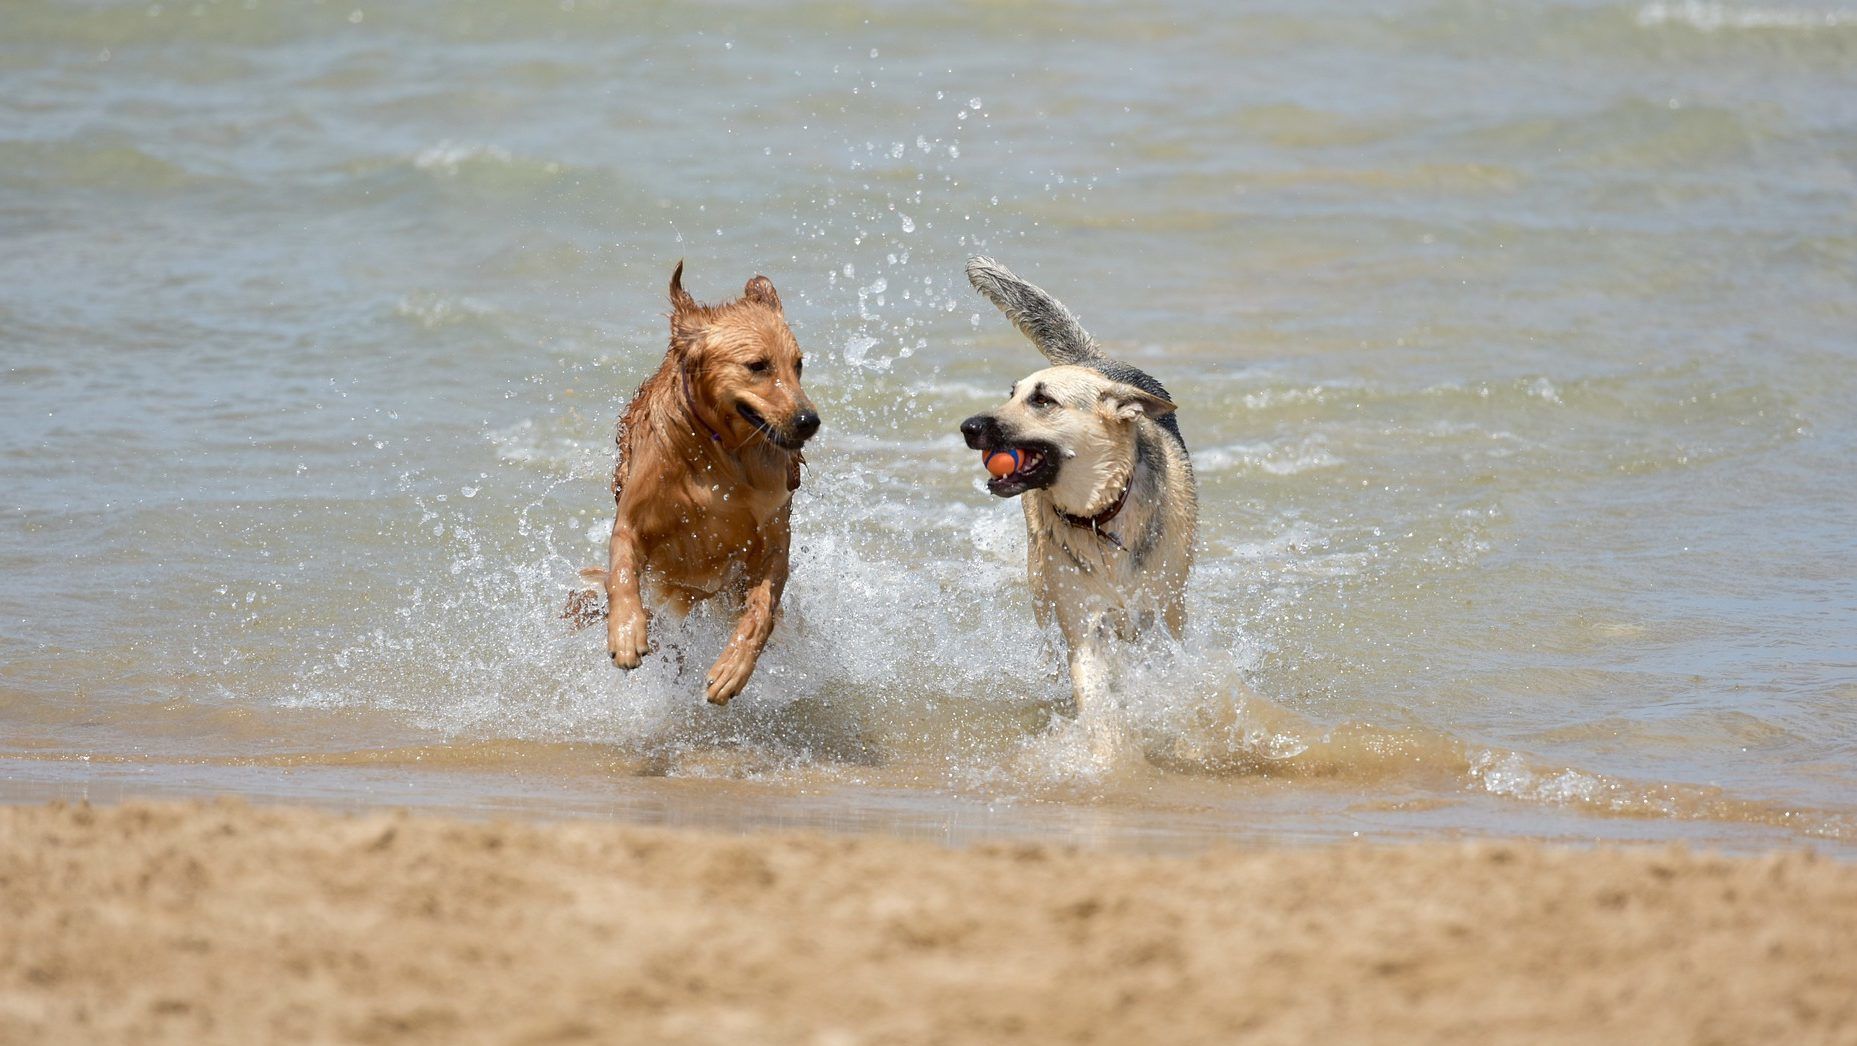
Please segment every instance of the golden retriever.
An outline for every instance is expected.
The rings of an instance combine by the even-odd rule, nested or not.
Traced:
[[[820,417],[801,386],[803,356],[772,282],[758,274],[746,283],[742,298],[719,305],[700,305],[683,289],[681,260],[670,278],[670,344],[661,366],[637,391],[618,426],[618,458],[612,485],[616,506],[607,567],[581,571],[605,589],[608,655],[618,668],[632,670],[651,649],[647,599],[682,616],[698,602],[720,595],[740,611],[729,642],[706,675],[706,698],[723,705],[743,689],[773,628],[789,571],[789,517],[792,494],[800,484],[803,445],[819,430]],[[570,603],[567,616],[586,624],[601,615],[590,593]]]

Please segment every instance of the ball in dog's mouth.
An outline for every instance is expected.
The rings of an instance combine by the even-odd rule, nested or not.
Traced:
[[[1049,452],[1045,449],[1026,446],[1008,446],[982,451],[982,462],[990,476],[988,489],[998,496],[1010,497],[1029,489],[1046,485],[1050,479],[1046,467]]]
[[[1036,451],[1013,448],[995,449],[983,455],[985,468],[993,478],[1002,478],[1022,469],[1029,471],[1037,465],[1041,457]]]

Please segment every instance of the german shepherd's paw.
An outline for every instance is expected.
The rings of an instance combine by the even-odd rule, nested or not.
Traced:
[[[609,655],[617,667],[626,670],[637,668],[645,655],[651,651],[648,633],[649,614],[642,608],[636,608],[631,613],[610,615],[608,619],[607,640]]]

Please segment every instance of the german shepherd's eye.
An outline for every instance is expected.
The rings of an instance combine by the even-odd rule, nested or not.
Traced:
[[[745,365],[751,373],[759,375],[768,373],[771,368],[769,361],[765,359],[754,360]]]
[[[1038,409],[1046,409],[1057,405],[1055,400],[1046,394],[1043,390],[1039,389],[1029,396],[1027,402],[1032,407]]]

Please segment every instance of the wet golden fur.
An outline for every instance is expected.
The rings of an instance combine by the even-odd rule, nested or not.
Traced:
[[[622,669],[635,668],[649,649],[650,602],[682,615],[697,603],[719,595],[740,608],[735,629],[705,678],[708,701],[725,704],[745,686],[773,628],[789,568],[789,511],[802,463],[800,447],[818,427],[817,413],[801,386],[802,355],[771,281],[756,275],[738,300],[715,306],[700,305],[681,287],[681,261],[671,280],[670,346],[660,367],[637,391],[620,424],[613,490],[616,508],[607,566],[582,572],[605,587],[608,655]],[[598,613],[570,605],[570,614],[588,618]]]

